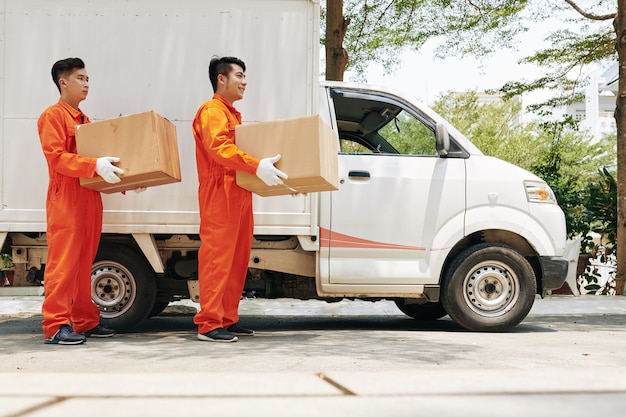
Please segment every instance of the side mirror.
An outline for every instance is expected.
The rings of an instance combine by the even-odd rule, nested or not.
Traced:
[[[440,156],[444,157],[448,155],[450,145],[449,136],[446,126],[441,122],[437,122],[435,131],[436,139],[436,148],[437,152]]]

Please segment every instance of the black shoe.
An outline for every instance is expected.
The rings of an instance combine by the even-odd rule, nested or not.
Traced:
[[[238,338],[228,331],[223,328],[218,328],[206,333],[199,333],[197,336],[198,340],[204,341],[223,342],[237,342]]]
[[[115,335],[116,334],[115,330],[111,329],[104,325],[100,324],[98,324],[98,325],[90,330],[85,332],[85,336],[88,337],[102,338],[111,337]]]
[[[225,329],[233,334],[243,336],[252,336],[256,333],[253,330],[242,327],[237,323],[236,323]]]
[[[84,343],[86,340],[85,336],[74,332],[72,328],[69,325],[65,324],[60,326],[58,331],[50,338],[45,339],[44,343],[47,344],[73,345],[80,344]]]

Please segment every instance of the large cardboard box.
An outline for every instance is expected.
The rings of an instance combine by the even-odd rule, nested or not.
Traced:
[[[112,193],[177,182],[181,181],[180,165],[175,125],[154,111],[146,112],[95,122],[78,126],[76,130],[77,151],[79,155],[94,157],[112,156],[119,157],[120,161],[115,164],[126,172],[120,176],[121,182],[114,184],[109,184],[98,176],[91,178],[80,178],[80,184],[85,187],[105,193]]]
[[[274,165],[279,169],[287,174],[289,178],[284,181],[285,185],[267,186],[257,177],[244,172],[237,172],[237,184],[243,188],[265,197],[272,196],[323,191],[338,190],[338,136],[332,129],[319,115],[311,116],[250,124],[236,125],[235,139],[236,145],[246,153],[260,159],[281,154],[281,159]]]

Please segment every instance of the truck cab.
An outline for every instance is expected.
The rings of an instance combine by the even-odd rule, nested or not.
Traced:
[[[319,293],[330,296],[357,297],[363,294],[393,298],[404,312],[417,318],[437,312],[442,315],[447,314],[466,327],[475,330],[500,330],[510,328],[527,316],[536,294],[562,286],[567,272],[567,263],[562,257],[566,239],[564,218],[552,192],[545,182],[529,172],[500,160],[483,155],[469,140],[426,106],[400,93],[380,88],[341,83],[327,82],[321,87],[320,110],[338,132],[340,142],[339,167],[340,191],[320,194]]]

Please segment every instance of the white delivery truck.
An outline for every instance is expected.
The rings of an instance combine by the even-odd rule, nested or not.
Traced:
[[[463,134],[410,95],[379,87],[319,81],[319,34],[320,6],[318,0],[108,0],[104,3],[85,0],[1,0],[0,5],[0,246],[14,257],[16,280],[41,281],[47,257],[45,207],[47,169],[38,138],[36,121],[41,112],[59,98],[49,74],[55,60],[76,55],[85,60],[90,78],[90,96],[80,106],[95,121],[154,109],[176,124],[182,169],[182,182],[150,188],[143,193],[102,195],[105,209],[102,241],[92,272],[92,294],[109,326],[126,329],[159,312],[173,300],[197,297],[198,208],[194,142],[190,124],[199,105],[213,95],[206,70],[211,55],[234,55],[246,61],[248,84],[245,98],[236,103],[246,123],[319,114],[339,133],[339,190],[298,196],[254,197],[255,233],[246,290],[263,297],[394,300],[402,312],[417,319],[436,319],[447,314],[467,330],[504,331],[517,325],[528,314],[536,296],[563,285],[569,264],[563,257],[566,241],[564,216],[547,184],[535,175],[505,162],[482,154]]]

